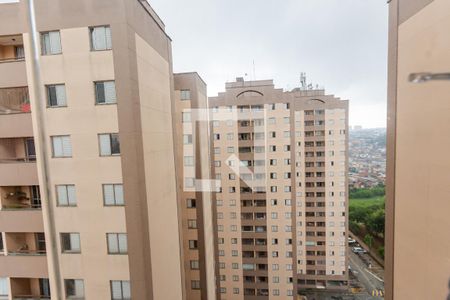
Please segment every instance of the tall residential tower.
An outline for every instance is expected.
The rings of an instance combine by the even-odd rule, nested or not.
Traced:
[[[275,88],[272,80],[248,81],[239,78],[234,82],[227,83],[225,92],[209,99],[209,104],[213,112],[213,145],[215,176],[221,183],[220,191],[217,195],[217,228],[221,299],[284,299],[296,297],[298,291],[308,288],[346,289],[348,284],[347,262],[347,152],[348,102],[327,94],[322,90],[298,88],[287,92]]]
[[[0,250],[0,289],[7,299],[40,298],[65,299],[183,299],[182,269],[174,155],[173,114],[173,82],[170,39],[165,32],[163,23],[145,0],[79,0],[75,1],[35,0],[42,84],[40,86],[45,103],[40,103],[35,96],[39,82],[34,82],[31,69],[32,58],[28,27],[26,2],[22,0],[0,5]],[[43,145],[36,138],[37,128],[36,108],[40,104],[44,114],[45,143],[50,151],[45,153],[49,167],[50,196],[47,200],[39,195],[46,187],[43,177],[37,175],[43,164],[38,158]]]

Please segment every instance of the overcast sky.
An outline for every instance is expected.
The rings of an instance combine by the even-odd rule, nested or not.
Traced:
[[[197,71],[208,84],[208,95],[213,96],[224,89],[224,83],[241,76],[247,79],[274,79],[276,87],[289,90],[299,85],[299,72],[307,72],[307,81],[325,87],[327,92],[350,101],[350,125],[362,125],[366,127],[385,127],[386,119],[387,27],[387,8],[386,0],[188,0],[148,0],[166,24],[166,30],[173,40],[173,59],[175,72]],[[255,73],[253,69],[253,60],[255,64]]]

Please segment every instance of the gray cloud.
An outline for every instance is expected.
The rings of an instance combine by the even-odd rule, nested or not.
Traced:
[[[150,3],[165,22],[169,34],[173,39],[174,72],[198,71],[208,84],[208,94],[212,96],[223,90],[225,82],[248,73],[248,79],[253,79],[253,61],[255,61],[256,79],[273,78],[277,87],[290,89],[298,85],[300,72],[306,72],[310,82],[326,87],[327,92],[351,101],[350,123],[371,127],[385,126],[387,57],[387,3],[383,0],[205,0],[151,0]]]

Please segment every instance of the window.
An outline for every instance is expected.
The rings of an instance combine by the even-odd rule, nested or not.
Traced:
[[[49,85],[46,87],[47,91],[47,103],[48,107],[63,107],[67,105],[66,98],[65,84],[58,84],[56,85]]]
[[[72,150],[71,139],[69,135],[65,135],[67,136],[55,136],[51,137],[53,150],[53,157],[57,158],[68,157],[72,157]]]
[[[196,199],[188,199],[186,200],[187,206],[187,208],[195,208],[196,206]]]
[[[109,26],[100,26],[98,27],[94,27],[90,28],[91,44],[91,50],[94,51],[108,50],[112,49],[112,45],[111,30]]]
[[[104,184],[103,187],[103,193],[104,205],[107,206],[123,206],[124,204],[123,185],[121,184]]]
[[[120,153],[120,149],[119,134],[115,133],[109,133],[107,134],[99,134],[99,139],[100,155],[103,156],[108,156],[119,155]]]
[[[184,156],[184,166],[193,166],[194,164],[194,157],[192,156]]]
[[[53,31],[49,32],[41,33],[41,47],[42,55],[50,55],[61,54],[62,52],[60,33],[59,31]]]
[[[199,261],[197,260],[191,260],[190,263],[190,268],[193,270],[198,270],[199,268]]]
[[[200,283],[200,281],[198,280],[191,280],[191,289],[196,289],[196,290],[201,288]]]
[[[127,245],[127,234],[125,233],[107,233],[107,238],[108,254],[126,254],[128,250]]]
[[[0,299],[8,299],[9,293],[9,288],[8,279],[6,278],[0,278]]]
[[[188,222],[188,228],[191,229],[196,229],[197,227],[197,220],[193,219],[189,219]]]
[[[191,112],[182,112],[182,122],[185,123],[191,122]]]
[[[183,100],[190,100],[191,98],[191,91],[189,90],[181,90],[180,93],[180,99]]]
[[[184,134],[183,137],[183,143],[186,144],[192,144],[192,134]]]
[[[75,185],[57,185],[56,188],[58,206],[75,206],[77,205],[76,196]]]
[[[95,90],[96,104],[113,104],[117,102],[116,92],[115,81],[102,81],[98,82],[95,82]]]
[[[119,281],[115,280],[110,282],[111,284],[111,299],[114,300],[130,300],[131,296],[130,281]]]
[[[189,240],[189,249],[198,249],[198,241],[196,240]]]
[[[80,233],[60,233],[62,253],[81,253],[80,237]]]
[[[84,281],[81,279],[64,279],[66,299],[84,299]]]

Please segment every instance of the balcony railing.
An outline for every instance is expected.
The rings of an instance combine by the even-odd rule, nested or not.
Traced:
[[[5,114],[26,113],[31,111],[29,101],[29,93],[27,87],[22,87],[18,88],[4,88],[0,89],[0,115]]]
[[[0,158],[0,164],[13,163],[18,163],[23,162],[25,163],[30,162],[34,162],[36,161],[36,157],[34,156],[29,156],[27,157],[8,158]]]
[[[46,255],[46,251],[44,250],[25,250],[20,249],[16,250],[8,250],[8,256],[44,256]]]
[[[12,300],[38,300],[47,299],[51,299],[51,297],[49,296],[39,295],[41,296],[25,295],[19,295],[17,296],[13,296]]]

